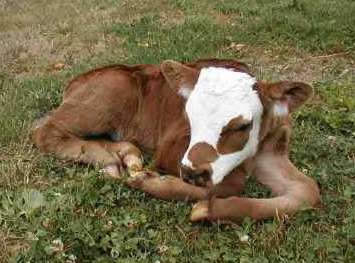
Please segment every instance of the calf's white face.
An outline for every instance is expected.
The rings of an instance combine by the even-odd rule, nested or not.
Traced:
[[[180,89],[180,95],[187,97],[186,106],[186,112],[190,123],[191,133],[191,137],[189,146],[182,160],[182,164],[193,169],[198,168],[199,164],[205,167],[206,163],[200,161],[203,156],[196,155],[208,155],[205,159],[209,161],[212,183],[216,184],[222,181],[225,176],[246,159],[256,153],[258,145],[258,139],[263,109],[262,104],[258,95],[253,86],[256,82],[255,78],[246,73],[234,71],[226,68],[210,67],[201,70],[196,84],[192,90],[188,90]]]
[[[258,91],[254,89],[257,80],[247,73],[235,71],[231,69],[219,67],[211,67],[203,68],[199,71],[173,61],[166,61],[162,63],[161,69],[170,87],[186,99],[185,109],[190,124],[191,134],[190,142],[181,162],[188,178],[190,171],[192,176],[204,177],[206,170],[210,176],[213,184],[217,184],[236,167],[248,158],[254,155],[258,149],[260,128],[263,112],[270,118],[283,119],[302,105],[313,95],[312,87],[302,82],[283,81],[273,83],[257,82]]]

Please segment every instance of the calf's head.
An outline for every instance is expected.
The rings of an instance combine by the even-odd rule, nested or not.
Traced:
[[[270,123],[274,123],[272,119],[287,118],[290,113],[304,103],[313,92],[309,85],[298,82],[281,82],[269,84],[257,81],[254,77],[247,73],[220,67],[210,67],[197,70],[173,61],[164,61],[161,66],[162,72],[170,86],[186,100],[185,110],[190,126],[190,142],[181,162],[183,173],[187,180],[194,178],[210,178],[213,184],[217,184],[222,181],[225,176],[244,161],[257,153],[260,142],[273,130]]]

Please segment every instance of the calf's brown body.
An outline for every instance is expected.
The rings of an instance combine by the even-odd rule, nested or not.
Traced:
[[[203,200],[207,194],[207,189],[186,183],[179,178],[181,160],[189,143],[190,126],[184,112],[185,100],[170,88],[171,84],[159,65],[141,65],[131,66],[117,65],[94,70],[79,76],[70,82],[65,90],[61,105],[36,124],[33,133],[33,139],[38,148],[45,152],[53,153],[60,158],[91,164],[100,164],[111,176],[119,176],[121,171],[115,167],[126,167],[132,177],[129,181],[129,185],[147,192],[158,198],[181,200]],[[270,187],[278,197],[267,199],[257,199],[233,197],[225,199],[216,199],[209,211],[205,201],[198,203],[191,216],[192,220],[218,219],[239,220],[247,216],[257,219],[271,217],[278,213],[292,214],[305,204],[313,206],[319,201],[319,192],[315,183],[296,169],[289,160],[287,151],[289,132],[282,136],[276,135],[282,132],[285,126],[289,129],[288,116],[276,122],[266,109],[260,137],[261,143],[258,153],[235,169],[214,190],[218,197],[236,196],[243,188],[246,173],[252,174],[262,183]],[[233,60],[212,60],[203,60],[183,65],[198,73],[201,68],[209,66],[230,68],[236,71],[248,72],[248,68],[243,64]],[[156,170],[167,175],[161,176],[156,173],[143,170],[140,150],[152,154]],[[260,96],[264,98],[265,105],[271,102],[267,92],[266,84],[260,83]],[[113,140],[96,140],[96,135],[110,135]],[[200,150],[194,158],[198,161],[204,150]],[[285,149],[280,152],[279,143]]]

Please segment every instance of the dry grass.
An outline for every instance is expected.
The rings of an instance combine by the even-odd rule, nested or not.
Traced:
[[[20,237],[11,236],[9,232],[4,232],[0,231],[0,263],[7,263],[9,258],[12,256],[16,255],[19,251],[23,251],[29,248],[27,242]]]
[[[38,0],[24,1],[17,0],[13,1],[2,1],[0,7],[0,67],[0,72],[19,78],[42,76],[48,73],[56,63],[64,63],[68,68],[87,59],[99,63],[124,61],[126,57],[126,51],[122,46],[122,39],[117,36],[105,33],[104,28],[122,22],[132,22],[143,16],[155,15],[160,17],[159,21],[162,25],[179,24],[183,23],[186,15],[180,10],[163,0],[155,1],[135,1],[131,0],[121,1],[96,1],[68,0],[49,2],[45,0]],[[354,60],[345,53],[339,56],[333,56],[321,58],[312,58],[312,55],[298,52],[296,50],[288,52],[287,56],[280,57],[277,49],[265,49],[248,46],[234,50],[229,48],[234,54],[259,70],[265,71],[267,76],[274,75],[279,76],[280,71],[285,78],[296,76],[305,81],[316,81],[327,75],[327,70],[331,70],[335,67],[341,67],[340,72],[346,70],[350,73],[354,73]],[[205,4],[202,9],[219,24],[232,24],[234,14],[225,14],[216,10]],[[221,54],[230,47],[221,47]]]
[[[169,6],[166,1],[96,1],[68,0],[49,2],[45,0],[38,0],[24,1],[17,0],[3,2],[0,6],[0,57],[0,70],[17,78],[45,75],[55,63],[63,63],[69,67],[84,60],[95,59],[102,61],[110,60],[121,61],[125,59],[125,50],[121,47],[121,38],[111,35],[105,34],[104,28],[119,22],[129,22],[151,13],[160,16],[162,24],[174,24],[181,23],[184,18],[183,14]]]
[[[49,2],[44,0],[33,0],[29,3],[28,1],[13,1],[12,4],[2,8],[0,12],[0,23],[2,30],[0,33],[0,44],[2,47],[0,51],[0,70],[15,76],[30,76],[46,74],[51,65],[61,62],[69,66],[78,63],[84,59],[88,59],[103,53],[104,51],[111,50],[110,56],[122,57],[122,52],[119,47],[120,43],[119,38],[112,37],[106,37],[102,31],[103,26],[107,24],[114,23],[120,20],[120,16],[115,12],[109,9],[94,5],[88,7],[87,1],[69,1],[69,0]]]

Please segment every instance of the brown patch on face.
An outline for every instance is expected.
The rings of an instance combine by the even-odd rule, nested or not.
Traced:
[[[249,138],[249,134],[252,127],[252,122],[248,120],[243,119],[242,115],[232,119],[227,125],[223,127],[218,141],[217,146],[218,153],[223,154],[227,154],[242,150],[247,142]]]
[[[204,164],[210,163],[214,161],[218,158],[218,155],[216,151],[210,144],[204,142],[200,142],[196,144],[195,144],[190,150],[188,154],[188,158],[192,163],[196,167],[200,166]]]

